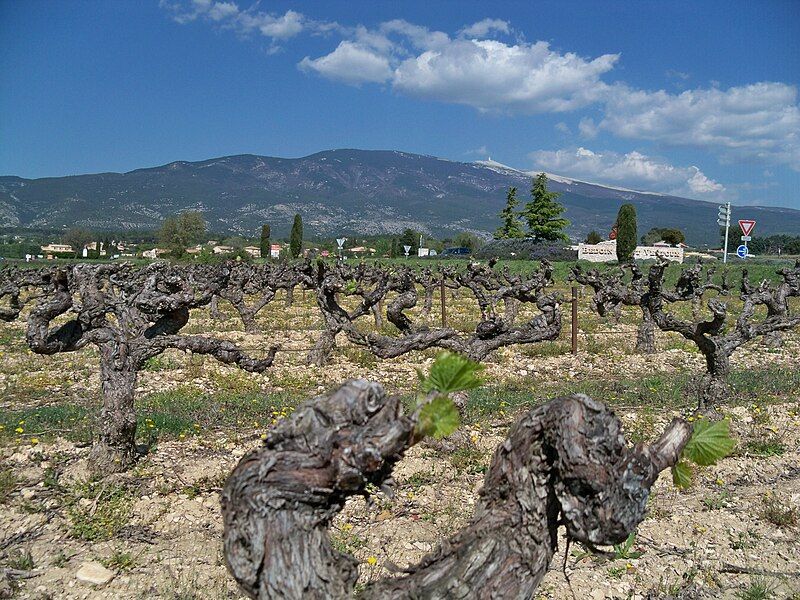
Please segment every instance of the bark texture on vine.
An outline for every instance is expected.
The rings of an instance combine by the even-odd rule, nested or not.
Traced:
[[[797,282],[800,278],[788,273],[782,285],[774,287],[764,281],[757,289],[753,289],[745,276],[740,297],[744,306],[736,319],[730,318],[727,305],[716,297],[708,300],[707,305],[711,313],[711,319],[688,320],[680,318],[668,310],[667,304],[694,300],[695,294],[681,287],[682,275],[674,290],[667,289],[664,279],[668,261],[660,258],[656,264],[650,267],[647,301],[655,322],[661,330],[675,332],[695,343],[705,358],[707,372],[701,383],[699,402],[701,408],[718,404],[728,398],[729,392],[726,380],[730,372],[730,358],[734,351],[754,338],[792,329],[800,324],[800,315],[791,315],[787,309],[776,314],[769,314],[761,320],[756,314],[756,307],[763,304],[776,306],[787,301],[787,281]],[[790,296],[800,294],[800,290],[793,291],[790,282],[788,286]]]
[[[21,268],[10,266],[0,269],[0,321],[11,322],[18,318],[27,301],[35,299],[30,296],[30,292],[35,294],[36,290],[48,289],[52,274],[52,268],[34,269]]]
[[[454,278],[459,287],[469,289],[480,309],[480,319],[473,332],[465,334],[449,327],[433,328],[422,322],[415,322],[407,312],[416,306],[418,298],[413,271],[402,269],[393,276],[389,288],[397,294],[387,306],[387,318],[400,332],[399,337],[375,332],[363,333],[352,327],[343,327],[352,342],[365,347],[380,358],[392,358],[414,350],[437,347],[461,353],[474,360],[482,360],[498,348],[514,344],[528,344],[557,338],[561,329],[560,295],[545,292],[545,288],[552,283],[552,266],[544,260],[541,268],[522,276],[512,276],[494,271],[494,262],[490,261],[489,265],[469,264],[465,272],[456,274]],[[520,324],[515,323],[521,304],[534,304],[540,313]]]
[[[622,542],[643,518],[649,489],[661,471],[675,463],[691,434],[691,425],[677,418],[652,446],[627,446],[619,420],[606,406],[583,395],[557,398],[523,415],[513,426],[506,441],[497,448],[471,522],[402,575],[368,584],[361,597],[379,599],[454,598],[531,599],[556,550],[558,526],[564,525],[570,538],[592,546]],[[365,494],[368,485],[390,486],[392,469],[407,449],[420,440],[415,432],[417,414],[403,415],[399,397],[387,397],[381,385],[360,380],[348,382],[332,395],[311,400],[273,429],[262,447],[245,456],[230,475],[222,494],[225,554],[230,571],[251,598],[321,599],[350,597],[357,579],[357,561],[332,547],[327,529],[348,496]]]
[[[260,265],[238,262],[229,262],[227,266],[229,273],[226,283],[215,296],[227,300],[237,312],[246,331],[253,334],[258,331],[256,320],[257,314],[274,299],[279,288],[288,290],[300,285],[311,285],[311,271],[307,264],[290,265],[283,263],[269,263]]]
[[[318,261],[313,279],[317,303],[324,320],[324,329],[306,359],[306,363],[321,366],[328,362],[338,334],[343,331],[355,330],[355,320],[374,311],[389,289],[391,283],[390,276],[361,262],[355,269],[341,263],[331,266],[322,261]],[[338,297],[340,295],[360,297],[361,301],[349,311],[340,304]]]
[[[601,316],[611,315],[615,322],[620,322],[621,306],[635,306],[641,308],[642,318],[637,332],[636,351],[642,353],[655,353],[655,327],[646,297],[648,288],[647,282],[638,266],[634,262],[616,268],[601,272],[595,268],[584,272],[580,266],[573,267],[570,275],[570,279],[592,288],[595,292],[591,302],[591,308]],[[630,278],[627,282],[625,269],[629,269],[631,273]]]
[[[754,305],[762,305],[766,307],[768,318],[782,319],[790,317],[789,297],[800,297],[800,258],[792,268],[785,268],[776,272],[781,276],[782,282],[773,287],[768,281],[762,280],[759,285],[755,286],[751,283],[747,269],[743,269],[741,293],[749,297]],[[776,347],[782,345],[782,336],[780,330],[765,335],[765,341],[770,345]]]
[[[237,365],[249,371],[262,371],[271,365],[277,348],[270,348],[262,359],[245,355],[234,343],[209,337],[180,335],[180,331],[189,320],[190,310],[206,305],[226,284],[229,272],[225,266],[177,266],[158,262],[142,268],[124,264],[80,264],[48,271],[45,284],[39,290],[39,299],[28,315],[26,338],[31,351],[45,355],[76,351],[92,343],[99,349],[103,404],[98,420],[98,437],[92,449],[89,463],[96,473],[105,474],[127,468],[135,459],[136,417],[134,399],[137,376],[147,360],[170,348],[209,355],[222,362]],[[70,317],[66,322],[59,318],[66,315]]]

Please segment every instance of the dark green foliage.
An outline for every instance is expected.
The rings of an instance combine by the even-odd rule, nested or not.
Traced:
[[[206,223],[201,213],[194,211],[187,211],[176,216],[166,217],[159,232],[159,239],[169,250],[172,258],[181,258],[188,247],[201,241],[206,229]]]
[[[419,247],[419,243],[420,233],[412,229],[405,229],[399,239],[399,255],[404,255],[403,245],[407,245],[411,247],[409,255],[413,256],[417,255],[417,251]]]
[[[685,236],[681,230],[674,228],[661,228],[653,227],[641,238],[643,245],[651,245],[660,241],[664,241],[670,244],[675,245],[685,242]]]
[[[775,235],[766,237],[755,237],[747,244],[751,251],[756,254],[785,254],[796,255],[800,254],[800,236],[780,235]],[[736,236],[742,232],[737,228]],[[734,241],[740,238],[735,236]]]
[[[468,248],[473,251],[477,250],[484,245],[484,241],[474,234],[467,232],[462,232],[455,236],[454,241],[453,239],[454,246]]]
[[[301,255],[303,240],[303,227],[302,218],[299,214],[295,214],[290,236],[290,254],[294,259]]]
[[[527,203],[521,214],[528,226],[528,235],[538,240],[555,241],[569,241],[563,230],[571,223],[560,216],[565,210],[563,206],[556,201],[560,194],[556,192],[548,192],[547,187],[547,176],[541,172],[533,181],[531,192],[532,200]]]
[[[82,256],[83,247],[92,242],[93,235],[91,232],[85,229],[77,227],[72,227],[66,231],[62,239],[62,243],[71,245],[74,252],[74,256],[78,257]]]
[[[585,244],[590,244],[592,245],[597,244],[604,240],[604,238],[596,230],[590,231],[585,240]]]
[[[499,215],[502,221],[502,225],[495,233],[495,239],[505,239],[524,238],[525,236],[519,216],[516,210],[519,201],[516,196],[517,191],[517,187],[510,187],[507,196],[507,202],[505,207]]]
[[[271,232],[269,224],[263,224],[261,229],[260,244],[261,258],[270,258],[270,234]]]
[[[561,261],[577,261],[577,251],[565,248],[563,243],[546,242],[527,239],[515,239],[495,240],[481,247],[474,255],[478,259],[495,258],[513,260],[540,260],[544,258],[552,262]]]
[[[637,220],[635,207],[631,204],[625,204],[620,207],[617,219],[617,243],[616,250],[619,263],[626,263],[631,261],[636,247],[637,239]]]

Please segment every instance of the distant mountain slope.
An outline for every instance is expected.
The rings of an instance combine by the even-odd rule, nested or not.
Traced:
[[[503,207],[508,186],[518,186],[523,203],[528,195],[531,175],[493,162],[464,163],[395,151],[331,150],[296,159],[241,155],[194,162],[177,161],[163,166],[121,173],[105,173],[29,180],[12,176],[0,177],[0,226],[59,227],[78,225],[97,230],[157,228],[164,217],[187,209],[203,211],[212,230],[253,235],[264,221],[270,223],[276,236],[287,234],[294,214],[302,213],[307,234],[328,235],[347,233],[365,234],[398,232],[409,226],[440,237],[463,231],[492,232],[499,225],[497,214]],[[568,232],[577,239],[592,229],[608,232],[623,201],[637,206],[640,233],[654,226],[683,228],[690,243],[717,243],[716,204],[665,195],[612,188],[553,175],[549,187],[563,194],[560,199],[572,224]],[[780,233],[800,234],[800,211],[774,207],[750,207],[734,210],[734,216],[757,219],[757,234]]]

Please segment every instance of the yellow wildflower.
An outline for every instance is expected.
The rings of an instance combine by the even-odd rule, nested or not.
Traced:
[[[18,434],[22,434],[24,431],[25,430],[21,427],[17,427],[15,430],[16,433]]]
[[[30,441],[32,445],[37,445],[39,442],[38,438],[34,437],[30,439]]]
[[[373,556],[371,556],[367,558],[367,563],[372,566],[374,566],[377,562],[377,558]]]

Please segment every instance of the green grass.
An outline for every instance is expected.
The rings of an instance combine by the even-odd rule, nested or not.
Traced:
[[[782,529],[790,529],[796,527],[800,522],[800,511],[785,500],[770,494],[764,498],[761,516],[765,520]]]
[[[78,485],[71,490],[67,512],[70,520],[70,532],[72,536],[88,541],[103,541],[113,538],[129,521],[134,501],[134,491],[129,489],[122,485],[106,484],[99,482],[86,482]]]
[[[0,469],[0,504],[5,504],[13,492],[17,489],[18,481],[13,471],[9,468]]]
[[[484,473],[488,467],[484,453],[473,444],[469,443],[456,449],[447,457],[458,473],[465,472],[472,475]]]
[[[12,440],[27,441],[34,437],[41,439],[48,439],[61,435],[78,442],[86,442],[91,439],[92,431],[92,422],[88,408],[69,403],[17,410],[0,409],[0,424],[3,428],[0,432],[0,442],[7,442]],[[23,432],[16,432],[20,428]]]
[[[667,373],[632,379],[575,379],[554,384],[544,382],[523,387],[507,386],[487,386],[470,391],[466,409],[467,421],[474,421],[502,411],[533,407],[551,398],[578,393],[582,393],[613,406],[646,406],[654,408],[683,408],[694,405],[693,400],[686,396],[698,374],[687,373],[671,374]],[[781,368],[769,368],[761,370],[733,371],[729,379],[732,391],[730,405],[745,404],[757,399],[767,403],[783,400],[800,388],[800,370],[789,370]]]
[[[242,392],[225,390],[209,393],[185,385],[166,391],[146,395],[136,400],[137,422],[137,437],[139,442],[151,444],[158,439],[171,439],[190,436],[203,431],[266,428],[275,418],[289,414],[306,396],[291,392],[268,394],[255,390]],[[20,410],[0,409],[0,443],[24,442],[28,444],[33,437],[43,441],[59,436],[80,443],[89,443],[92,439],[94,419],[99,409],[71,403]],[[17,428],[23,429],[22,433],[15,432]]]
[[[736,596],[742,600],[767,600],[774,597],[773,588],[766,579],[759,577],[753,577],[748,585],[745,589],[740,591]]]
[[[768,438],[753,439],[748,440],[744,446],[744,450],[749,454],[761,457],[779,456],[786,452],[786,447],[778,436],[772,436]]]

